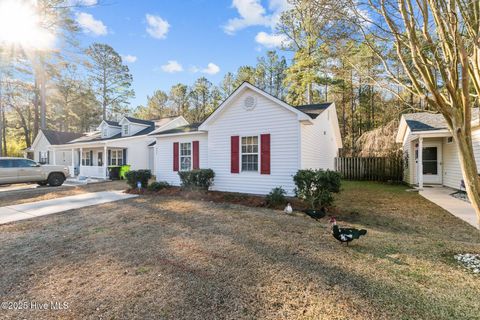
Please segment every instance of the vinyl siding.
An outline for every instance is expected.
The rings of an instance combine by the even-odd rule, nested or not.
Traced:
[[[147,169],[149,168],[148,153],[148,144],[154,141],[154,138],[146,136],[135,138],[115,141],[113,140],[108,142],[108,148],[127,148],[127,164],[131,165],[131,170]]]
[[[413,141],[415,138],[411,135],[411,131],[407,128],[406,134],[407,138],[403,145],[403,153],[404,151],[403,159],[408,158],[408,166],[404,166],[404,181],[409,184],[412,185],[416,183],[416,168],[415,155],[414,151],[415,149],[415,145]]]
[[[209,167],[216,172],[214,190],[258,194],[268,194],[272,188],[279,186],[283,187],[289,195],[293,195],[294,185],[292,177],[300,167],[299,148],[299,139],[300,129],[297,115],[272,101],[248,89],[232,100],[209,127],[208,143]],[[258,172],[241,172],[237,174],[230,173],[230,146],[231,136],[251,136],[263,134],[268,132],[271,136],[271,175],[263,175]],[[255,95],[257,99],[256,108],[247,112],[242,106],[245,95]]]
[[[166,181],[173,185],[180,185],[180,180],[177,172],[173,170],[173,143],[176,142],[182,143],[195,141],[199,141],[199,152],[200,168],[208,168],[208,141],[206,133],[199,133],[195,134],[184,135],[165,137],[158,137],[155,147],[155,155],[156,181]],[[193,156],[193,146],[192,148],[192,158]],[[193,163],[193,157],[192,159],[192,165]]]
[[[448,144],[446,138],[444,138],[443,151],[443,184],[446,186],[457,189],[460,187],[460,183],[462,179],[462,175],[460,167],[457,148],[454,142]]]
[[[336,115],[336,111],[333,105],[332,105],[314,120],[314,125],[301,123],[301,169],[334,169],[334,164],[335,158],[338,154],[339,147],[335,136],[334,123],[333,119]]]

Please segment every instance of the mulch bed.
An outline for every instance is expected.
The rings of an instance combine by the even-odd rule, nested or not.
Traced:
[[[274,209],[283,210],[285,206],[270,206],[267,204],[265,196],[247,194],[228,192],[196,190],[185,190],[179,187],[172,186],[158,191],[150,191],[146,189],[129,189],[125,192],[132,194],[149,195],[173,196],[191,200],[209,201],[217,203],[226,203],[242,205],[250,207],[267,207]],[[297,198],[291,197],[287,197],[287,200],[295,210],[301,211],[307,209],[307,207],[304,202]]]

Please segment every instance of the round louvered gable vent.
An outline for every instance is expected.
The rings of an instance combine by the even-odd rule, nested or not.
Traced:
[[[244,108],[247,110],[251,110],[255,108],[256,104],[256,98],[253,96],[248,96],[244,99],[243,104]]]

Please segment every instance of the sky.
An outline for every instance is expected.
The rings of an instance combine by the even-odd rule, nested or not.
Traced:
[[[287,8],[286,0],[146,0],[75,0],[77,4],[74,15],[81,28],[80,39],[82,46],[86,47],[92,43],[97,42],[109,44],[121,55],[133,74],[136,96],[131,102],[132,108],[146,103],[147,95],[151,95],[157,88],[168,92],[172,85],[180,82],[190,85],[199,77],[204,76],[214,84],[219,84],[226,72],[235,72],[240,65],[254,65],[258,56],[264,55],[267,50],[278,48],[285,39],[274,33],[274,26],[283,10]]]

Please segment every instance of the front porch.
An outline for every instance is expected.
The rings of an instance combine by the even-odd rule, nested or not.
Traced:
[[[63,164],[68,165],[70,174],[70,176],[80,179],[90,178],[101,179],[108,179],[108,166],[117,166],[126,164],[127,148],[110,147],[106,144],[102,146],[95,145],[89,146],[88,145],[76,147],[76,146],[69,149],[61,148],[52,149],[53,154],[54,166],[57,158],[56,153],[58,152],[62,152],[65,158],[65,152],[69,155],[68,163],[63,160]]]
[[[423,190],[425,185],[443,185],[450,179],[453,174],[450,170],[451,162],[451,150],[447,143],[451,143],[451,134],[448,132],[434,132],[430,133],[423,133],[412,139],[412,154],[414,158],[412,171],[413,173],[413,184],[417,186],[419,190]],[[451,174],[446,178],[447,171]],[[446,184],[451,186],[451,182]],[[422,149],[422,153],[418,151]]]

